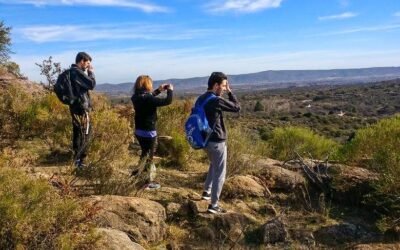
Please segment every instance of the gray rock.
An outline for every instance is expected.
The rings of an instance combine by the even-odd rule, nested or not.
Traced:
[[[306,181],[304,177],[301,173],[289,170],[279,166],[284,163],[268,160],[259,160],[257,163],[258,166],[262,168],[258,173],[259,178],[263,181],[264,185],[271,189],[284,190],[292,190],[299,186],[305,185]]]
[[[171,202],[171,203],[168,204],[166,208],[166,212],[168,216],[170,216],[174,214],[178,213],[181,208],[181,205],[180,204]]]
[[[265,189],[263,186],[259,184],[259,181],[257,177],[256,177],[248,175],[244,176],[234,176],[228,179],[225,184],[224,191],[223,193],[225,197],[263,197],[265,194]]]
[[[280,242],[285,242],[288,236],[288,233],[284,224],[279,218],[274,218],[263,225],[261,229],[262,233],[262,242],[265,244],[272,244]]]
[[[115,229],[107,228],[97,228],[96,231],[101,237],[101,239],[98,246],[97,247],[98,250],[143,250],[146,248],[144,248],[140,245],[131,241],[127,234],[121,231]]]
[[[114,228],[127,233],[134,241],[139,242],[157,243],[163,240],[166,233],[167,226],[165,222],[166,218],[165,208],[159,203],[145,199],[132,197],[112,196],[107,196],[92,196],[87,199],[88,202],[95,205],[100,208],[94,219],[95,223],[100,227]]]
[[[208,206],[210,202],[205,200],[200,200],[198,201],[192,200],[189,201],[189,206],[190,210],[193,214],[194,215],[198,215],[200,213],[205,213],[207,212]]]
[[[340,224],[332,225],[323,227],[314,232],[315,239],[319,242],[328,245],[334,245],[352,242],[362,239],[366,239],[370,237],[365,230],[361,227],[353,224],[347,223]]]

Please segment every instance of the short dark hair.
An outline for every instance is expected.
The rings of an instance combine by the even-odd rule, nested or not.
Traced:
[[[227,75],[222,72],[213,72],[210,76],[208,80],[208,90],[211,90],[216,83],[219,85],[222,84],[223,80],[227,80]]]
[[[88,54],[85,52],[79,52],[76,56],[76,58],[75,63],[79,63],[82,60],[86,61],[84,62],[88,61],[92,61],[92,59],[89,54]]]

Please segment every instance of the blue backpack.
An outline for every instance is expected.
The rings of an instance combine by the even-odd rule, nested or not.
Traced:
[[[210,128],[204,109],[204,107],[207,102],[213,99],[218,98],[213,94],[208,97],[201,103],[197,100],[192,110],[190,115],[185,124],[185,129],[186,137],[188,141],[192,148],[196,149],[200,149],[205,147],[211,134],[214,130]]]

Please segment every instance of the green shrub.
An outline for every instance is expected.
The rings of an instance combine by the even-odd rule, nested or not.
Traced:
[[[354,138],[346,145],[342,148],[342,153],[347,161],[354,163],[360,164],[379,173],[381,177],[378,183],[379,189],[382,193],[400,194],[400,155],[399,151],[400,141],[400,116],[398,115],[391,118],[384,119],[373,125],[357,131]]]
[[[21,172],[4,168],[0,168],[0,249],[72,249],[83,248],[87,249],[92,248],[97,239],[92,231],[92,226],[88,225],[89,214],[81,204],[73,198],[60,195],[44,180],[33,180]]]
[[[83,174],[85,178],[91,181],[94,185],[95,189],[95,193],[100,194],[120,194],[118,195],[128,194],[135,189],[124,173],[128,173],[133,164],[129,154],[128,145],[132,135],[132,129],[129,122],[125,118],[121,118],[113,109],[104,109],[92,113],[91,118],[93,123],[92,127],[93,131],[89,144],[88,162],[89,166]]]
[[[283,160],[287,160],[294,159],[297,153],[305,157],[312,157],[316,159],[323,159],[327,157],[332,154],[336,153],[338,146],[335,142],[322,136],[318,135],[311,130],[306,128],[296,127],[287,127],[283,128],[275,128],[273,132],[272,137],[269,141],[272,149],[272,157],[276,159]]]
[[[26,136],[31,126],[33,120],[35,116],[34,111],[36,104],[33,95],[27,92],[21,85],[15,84],[10,84],[0,91],[0,124],[2,128],[1,133],[2,137],[13,140]]]
[[[159,135],[167,135],[172,137],[172,139],[162,150],[166,151],[167,159],[163,162],[167,166],[171,166],[183,170],[187,169],[191,160],[200,158],[202,154],[202,150],[193,150],[190,146],[186,139],[184,129],[184,125],[190,113],[193,103],[191,100],[175,100],[172,104],[166,107],[163,107],[158,110],[157,130]]]
[[[172,166],[178,169],[184,170],[188,168],[189,161],[192,159],[192,153],[194,153],[187,141],[185,135],[181,132],[173,131],[172,133],[171,131],[172,140],[169,145],[168,154],[168,162],[165,164],[168,166]]]
[[[9,84],[0,93],[0,125],[2,126],[1,137],[14,142],[19,139],[37,137],[45,140],[51,151],[63,148],[69,147],[71,135],[71,119],[69,113],[68,107],[62,104],[53,93],[46,91],[40,91],[32,93],[25,87],[19,84]]]
[[[228,153],[227,158],[227,176],[230,176],[239,174],[243,174],[251,170],[255,167],[255,163],[259,158],[268,156],[270,150],[267,143],[263,141],[258,139],[256,134],[253,135],[239,126],[229,126],[227,130],[228,135],[227,146]]]
[[[159,108],[158,110],[157,131],[159,135],[170,135],[174,131],[184,134],[184,125],[187,119],[190,114],[191,108],[193,104],[191,100],[174,100],[172,104],[168,106]]]

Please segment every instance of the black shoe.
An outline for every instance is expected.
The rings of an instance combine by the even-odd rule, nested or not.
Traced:
[[[211,200],[211,194],[207,193],[209,192],[204,191],[202,194],[202,198],[200,199],[205,200]]]
[[[148,184],[147,183],[145,190],[155,190],[161,188],[161,185],[157,183],[153,182],[152,182]]]
[[[83,160],[79,159],[77,160],[76,160],[74,164],[77,170],[81,170],[87,167],[84,163]]]
[[[215,214],[224,213],[228,212],[227,211],[221,207],[217,206],[219,205],[215,206],[215,207],[210,204],[208,207],[208,208],[207,212]]]

